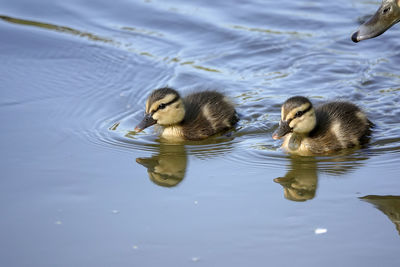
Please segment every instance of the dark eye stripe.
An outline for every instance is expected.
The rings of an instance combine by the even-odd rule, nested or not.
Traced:
[[[174,103],[175,102],[179,100],[179,97],[178,96],[174,96],[176,97],[169,102],[160,104],[157,108],[157,109],[152,112],[154,113],[156,112],[160,109],[162,109],[169,105]]]
[[[294,117],[287,120],[288,124],[290,124],[290,122],[294,119],[302,116],[313,108],[312,107],[310,104],[309,107],[306,109],[302,111],[298,111],[294,116]]]
[[[303,111],[299,111],[295,114],[294,118],[295,118],[299,117],[303,115]]]

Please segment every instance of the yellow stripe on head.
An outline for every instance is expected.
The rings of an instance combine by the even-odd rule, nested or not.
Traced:
[[[146,103],[145,112],[148,113],[149,113],[149,99],[147,99]]]
[[[285,120],[292,119],[294,118],[296,113],[299,111],[303,111],[307,110],[310,106],[310,103],[305,103],[300,106],[293,109],[287,114]]]
[[[152,103],[151,104],[149,109],[146,108],[147,113],[150,113],[156,111],[158,109],[159,105],[164,103],[165,104],[170,102],[177,97],[176,96],[175,94],[167,94],[167,95],[163,97],[163,98],[156,101]]]

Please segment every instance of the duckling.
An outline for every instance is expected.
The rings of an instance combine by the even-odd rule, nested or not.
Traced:
[[[161,126],[161,137],[166,139],[181,140],[201,140],[232,128],[239,120],[233,104],[221,93],[214,91],[205,91],[194,93],[182,98],[176,90],[167,87],[154,90],[146,101],[146,106],[145,115],[142,121],[136,126],[135,131],[139,132],[148,127],[155,124]]]
[[[383,0],[381,5],[374,15],[366,22],[360,26],[360,27],[357,31],[353,33],[351,38],[353,42],[357,42],[368,39],[376,37],[382,34],[392,26],[400,21],[400,0]]]
[[[286,100],[281,109],[281,120],[278,128],[272,137],[276,140],[285,137],[282,147],[290,153],[302,155],[327,154],[344,149],[366,144],[369,139],[373,125],[362,110],[352,103],[339,101],[326,103],[315,108],[307,97],[295,96]]]

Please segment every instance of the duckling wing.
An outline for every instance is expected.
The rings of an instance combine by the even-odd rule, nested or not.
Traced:
[[[331,150],[335,150],[339,149],[352,147],[367,142],[371,125],[364,112],[354,104],[346,102],[330,102],[316,108],[317,126],[309,136],[319,140],[319,142],[327,147],[331,147]]]
[[[238,118],[233,105],[225,96],[220,93],[213,91],[205,91],[203,92],[195,93],[188,96],[183,99],[186,111],[184,121],[182,122],[182,126],[184,134],[187,139],[194,140],[202,139],[231,128],[237,123]]]

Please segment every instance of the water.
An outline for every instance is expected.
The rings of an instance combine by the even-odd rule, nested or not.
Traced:
[[[366,16],[375,12],[380,2],[350,1],[197,1],[125,0],[111,1],[8,1],[0,0],[0,74],[1,160],[0,199],[2,215],[0,222],[0,266],[258,266],[262,265],[283,266],[395,266],[399,265],[400,163],[400,76],[399,27],[395,26],[380,37],[357,44],[352,43],[350,35]],[[316,103],[336,99],[346,99],[360,105],[376,125],[370,145],[366,148],[325,157],[290,157],[279,149],[280,142],[270,138],[280,117],[280,105],[292,95],[307,95]],[[217,89],[228,95],[237,105],[242,120],[230,136],[221,136],[204,141],[181,144],[163,144],[151,129],[139,134],[131,132],[143,114],[145,100],[151,89],[170,85],[183,93],[206,88]]]

